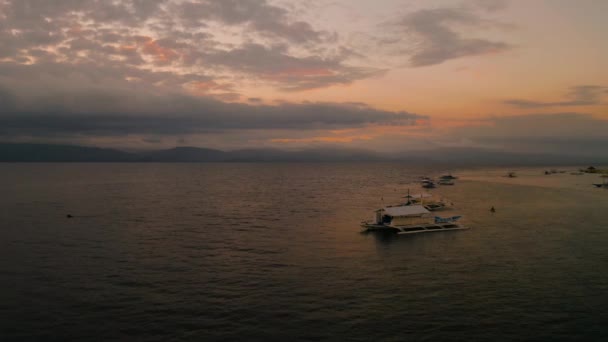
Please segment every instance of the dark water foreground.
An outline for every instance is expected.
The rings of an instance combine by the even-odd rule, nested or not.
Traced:
[[[389,205],[405,194],[408,182],[433,170],[395,164],[0,164],[0,341],[37,340],[138,340],[142,341],[285,340],[435,341],[520,340],[608,340],[608,191],[583,187],[539,186],[475,180],[461,181],[454,187],[438,189],[458,207],[450,213],[463,213],[471,230],[396,237],[358,234],[358,223],[384,202]],[[488,211],[490,204],[498,209],[494,215]],[[563,174],[563,183],[572,182]]]

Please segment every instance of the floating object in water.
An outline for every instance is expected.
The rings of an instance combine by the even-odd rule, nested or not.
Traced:
[[[496,210],[493,205],[490,209],[490,210],[493,214]]]
[[[66,218],[72,218],[74,217],[70,214],[68,214],[67,213]]]
[[[399,234],[409,234],[427,232],[455,230],[464,230],[469,228],[456,223],[462,216],[454,216],[447,218],[443,218],[431,215],[430,211],[421,205],[410,205],[408,206],[387,207],[377,210],[375,220],[362,222],[361,225],[366,232],[376,231],[393,232]]]
[[[439,182],[440,185],[453,185],[455,184],[453,180],[449,179],[441,179]]]

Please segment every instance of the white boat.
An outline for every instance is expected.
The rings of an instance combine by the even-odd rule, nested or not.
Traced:
[[[371,232],[376,231],[393,232],[399,234],[408,234],[454,230],[464,230],[469,228],[457,223],[461,216],[455,216],[444,218],[432,215],[431,212],[421,205],[409,205],[403,206],[386,207],[375,211],[375,220],[362,222],[361,225],[365,231]]]
[[[600,176],[602,179],[602,183],[593,183],[593,185],[599,188],[603,188],[608,189],[608,174],[605,174]]]
[[[440,184],[438,185],[453,185],[455,184],[453,180],[449,179],[440,179],[438,183]]]
[[[436,186],[435,183],[431,180],[423,180],[421,183],[423,188],[428,188],[428,189],[437,187]]]

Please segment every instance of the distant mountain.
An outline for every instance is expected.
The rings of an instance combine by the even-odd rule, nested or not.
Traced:
[[[228,160],[229,153],[223,151],[205,148],[187,147],[176,147],[171,149],[140,153],[138,156],[138,161],[155,162],[220,162]]]
[[[499,151],[491,149],[475,148],[437,148],[437,149],[426,151],[409,151],[395,155],[397,160],[417,160],[442,163],[456,165],[494,165],[498,166],[515,165],[537,166],[550,165],[563,166],[567,165],[608,164],[608,155],[593,158],[588,156],[566,155],[531,153],[520,153]]]
[[[246,162],[252,161],[263,162],[271,162],[275,161],[288,162],[334,162],[367,161],[378,161],[387,160],[384,156],[370,151],[354,149],[347,149],[328,148],[324,149],[310,149],[294,151],[287,151],[275,149],[248,149],[232,151],[228,153],[229,156],[228,161]]]
[[[122,162],[133,161],[136,157],[132,154],[117,150],[93,147],[89,147],[66,145],[35,144],[8,143],[0,143],[0,161],[5,162]]]
[[[331,162],[382,161],[424,164],[448,164],[457,166],[480,165],[597,165],[608,164],[608,155],[601,158],[592,158],[584,156],[537,154],[523,154],[476,148],[443,148],[421,151],[410,151],[398,153],[380,153],[357,149],[333,148],[320,148],[289,151],[274,149],[246,149],[229,151],[192,147],[177,147],[164,150],[130,153],[112,149],[79,146],[39,144],[0,143],[0,162]]]

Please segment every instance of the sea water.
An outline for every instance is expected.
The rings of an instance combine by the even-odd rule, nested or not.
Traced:
[[[416,180],[423,175],[437,175],[446,170],[403,164],[369,163],[143,164],[0,164],[0,340],[98,340],[183,341],[247,340],[460,341],[493,340],[607,340],[608,328],[608,190],[594,188],[598,175],[543,174],[543,169],[499,169],[449,170],[459,177],[455,185],[426,190],[453,203],[454,208],[440,215],[462,215],[470,230],[398,236],[360,233],[359,222],[373,218],[373,209],[401,202],[405,193],[422,191]],[[517,171],[518,178],[502,177],[509,171]]]

